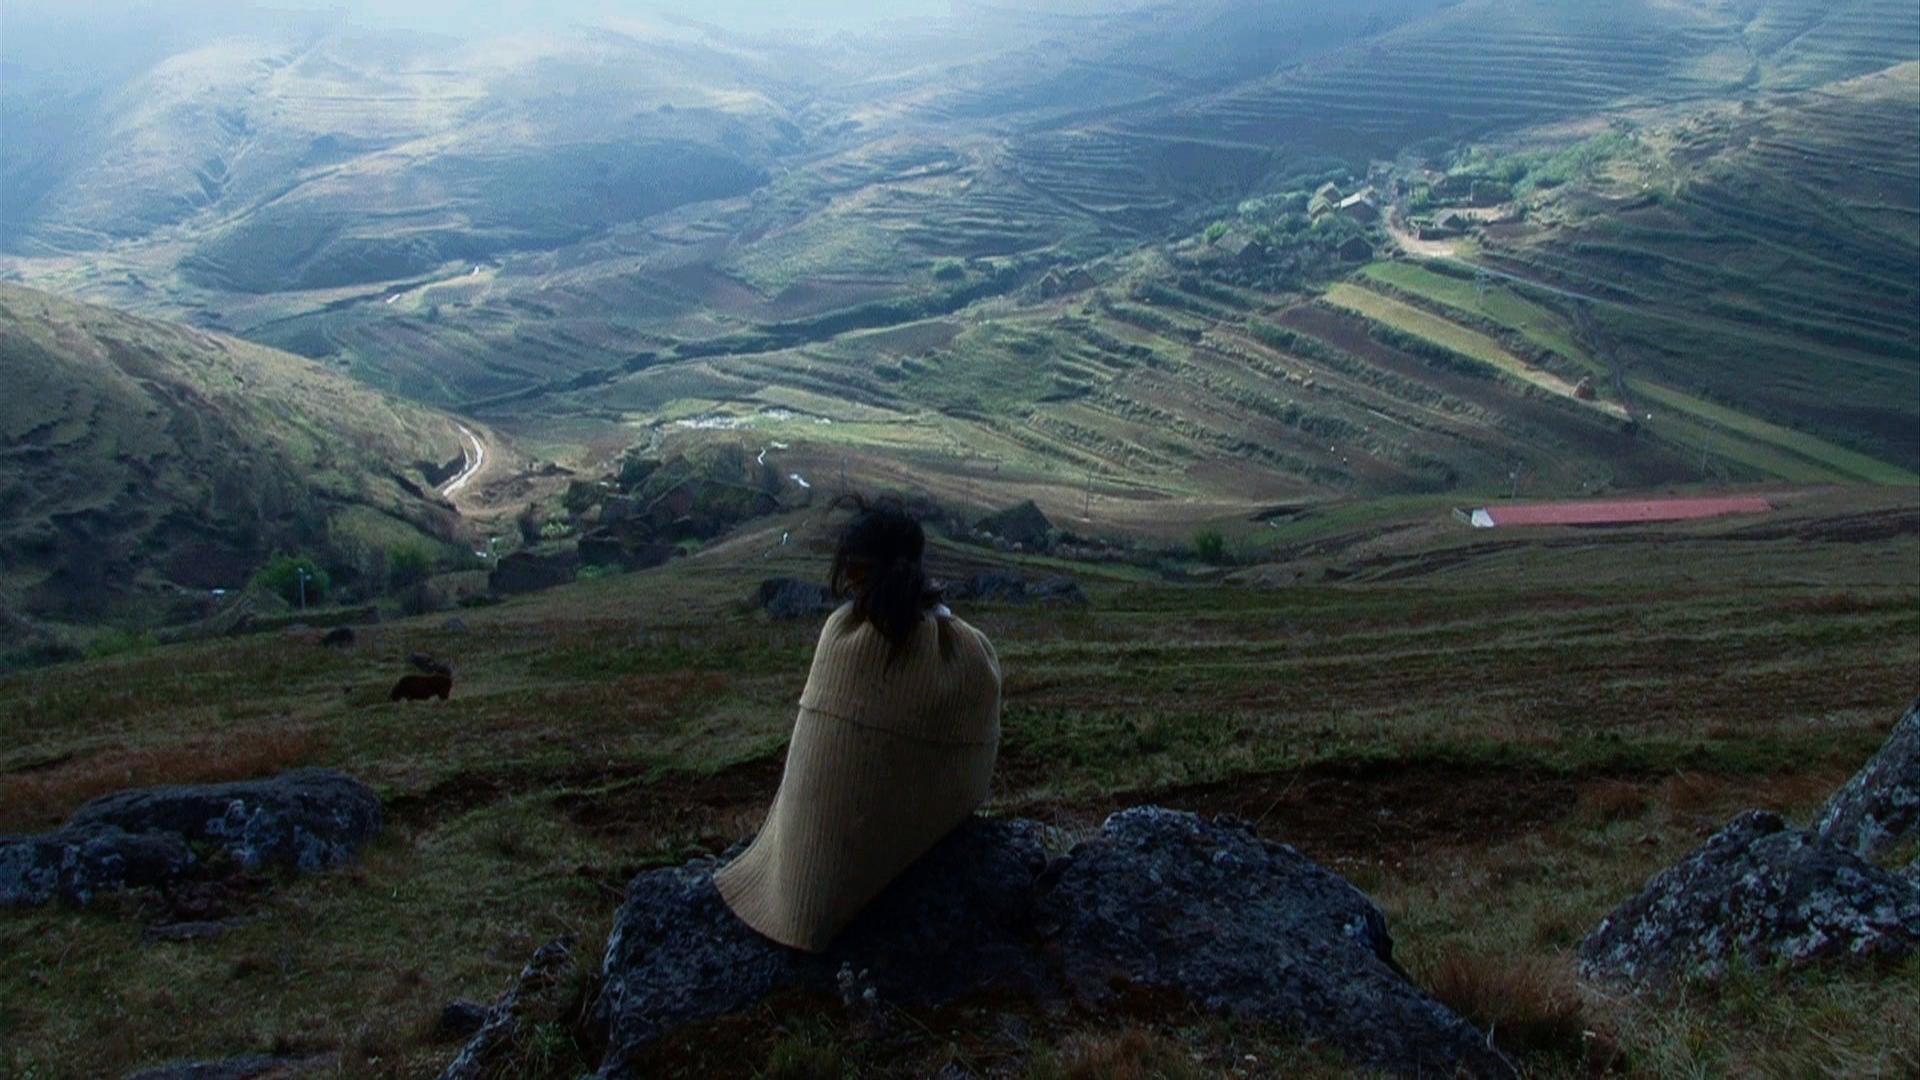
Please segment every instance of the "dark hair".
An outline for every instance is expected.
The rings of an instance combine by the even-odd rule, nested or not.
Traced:
[[[890,662],[899,658],[926,611],[940,601],[940,590],[930,582],[923,565],[925,534],[921,524],[893,500],[870,501],[858,495],[848,495],[840,503],[853,508],[854,516],[841,534],[832,565],[829,585],[837,597],[851,597],[854,623],[870,623],[892,646]],[[943,633],[943,652],[951,648]]]

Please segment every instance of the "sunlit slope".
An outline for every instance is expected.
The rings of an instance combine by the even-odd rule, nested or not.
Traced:
[[[147,618],[211,588],[241,586],[275,548],[344,556],[451,534],[453,512],[432,494],[430,475],[461,457],[461,436],[450,419],[379,395],[302,358],[17,287],[0,284],[0,458],[0,599],[46,619]]]
[[[1485,245],[1483,260],[1507,271],[1591,297],[1595,346],[1625,372],[1723,403],[1912,470],[1920,467],[1920,200],[1920,144],[1912,136],[1920,105],[1920,63],[1743,108],[1714,109],[1643,134],[1604,174],[1556,193],[1540,210],[1543,227],[1512,231]]]

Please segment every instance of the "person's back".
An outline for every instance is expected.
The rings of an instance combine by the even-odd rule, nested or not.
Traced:
[[[985,636],[947,611],[929,587],[921,565],[925,537],[917,523],[895,508],[862,509],[842,539],[832,575],[836,592],[853,598],[831,615],[820,637],[795,726],[783,779],[765,824],[748,850],[716,874],[715,883],[728,906],[758,932],[785,945],[818,952],[896,876],[972,813],[986,799],[998,743],[1001,678],[997,657]]]

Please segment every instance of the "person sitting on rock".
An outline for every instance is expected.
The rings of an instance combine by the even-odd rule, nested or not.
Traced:
[[[892,880],[974,812],[987,797],[999,739],[1002,671],[988,638],[948,611],[923,568],[925,534],[917,521],[891,503],[871,504],[855,498],[855,515],[841,537],[829,577],[835,596],[850,599],[830,615],[819,639],[791,738],[785,770],[764,825],[746,851],[714,875],[719,894],[738,917],[768,939],[798,949],[819,953]]]

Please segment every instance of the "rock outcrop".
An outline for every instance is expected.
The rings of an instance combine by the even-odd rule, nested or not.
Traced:
[[[1075,580],[1062,575],[1051,575],[1032,580],[1001,571],[986,571],[947,586],[945,593],[947,599],[961,601],[977,601],[1020,605],[1034,603],[1085,606],[1089,600]]]
[[[100,893],[130,888],[164,886],[200,873],[211,861],[246,870],[272,867],[292,872],[310,872],[338,866],[352,859],[380,831],[383,810],[377,794],[357,780],[330,769],[301,769],[268,779],[204,785],[154,787],[103,796],[84,805],[57,831],[32,836],[0,837],[0,905],[35,905],[58,900],[84,905]]]
[[[1359,1064],[1400,1074],[1513,1075],[1513,1067],[1471,1026],[1410,984],[1394,963],[1383,916],[1365,895],[1289,847],[1261,840],[1243,824],[1146,807],[1115,814],[1097,836],[1050,860],[1043,827],[1031,821],[972,821],[951,835],[884,892],[824,955],[810,955],[779,947],[746,928],[725,908],[711,882],[718,859],[644,873],[633,879],[604,955],[602,991],[589,1016],[594,1036],[608,1048],[600,1075],[620,1078],[643,1070],[649,1046],[678,1027],[747,1009],[776,992],[793,989],[832,993],[863,1007],[936,1004],[987,991],[1101,1010],[1127,987],[1179,997],[1221,1015],[1276,1022],[1345,1050]]]
[[[1920,701],[1914,702],[1897,723],[1891,735],[1876,756],[1827,802],[1815,830],[1821,838],[1870,861],[1880,861],[1920,833]]]
[[[835,610],[839,603],[827,586],[819,583],[790,578],[774,578],[762,582],[752,601],[753,605],[767,612],[774,619],[804,618],[827,614]]]
[[[1846,957],[1903,957],[1920,948],[1920,860],[1900,871],[1874,865],[1920,832],[1920,701],[1901,717],[1881,751],[1827,802],[1813,830],[1794,830],[1776,814],[1755,810],[1738,817],[1682,861],[1653,878],[1641,892],[1611,913],[1580,945],[1580,970],[1586,978],[1636,985],[1660,985],[1682,976],[1719,977],[1733,964],[1803,963]]]
[[[1641,893],[1617,908],[1580,944],[1580,971],[1588,979],[1657,986],[1680,976],[1718,977],[1733,964],[1805,963],[1839,957],[1904,957],[1920,946],[1920,891],[1908,880],[1876,866],[1810,832],[1792,829],[1775,813],[1754,810],[1740,816],[1679,863],[1653,878]]]
[[[440,1074],[440,1080],[489,1080],[494,1077],[511,1075],[510,1064],[538,1024],[559,1020],[565,1008],[566,987],[576,968],[573,939],[562,937],[539,948],[512,985],[484,1014],[477,1029],[458,1055]]]
[[[1027,550],[1044,550],[1051,545],[1055,533],[1052,523],[1033,501],[1029,500],[980,519],[977,528],[1011,544],[1017,544]]]

